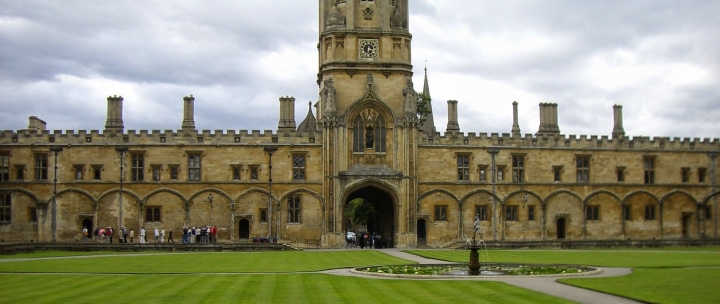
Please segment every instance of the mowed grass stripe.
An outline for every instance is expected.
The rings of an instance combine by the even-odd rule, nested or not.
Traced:
[[[591,251],[557,250],[553,251],[541,250],[490,250],[488,254],[488,262],[522,263],[533,264],[574,264],[613,267],[687,267],[710,266],[720,266],[720,252],[706,252],[696,251],[685,252],[671,251]],[[429,258],[464,263],[469,260],[469,251],[427,250],[411,250],[407,252]],[[486,262],[484,252],[482,262]]]
[[[720,268],[676,268],[646,269],[635,269],[631,275],[619,277],[584,279],[562,279],[561,282],[576,286],[632,298],[653,303],[717,303],[720,298],[720,288],[718,288],[720,280]]]
[[[0,263],[0,272],[55,272],[96,273],[120,273],[127,274],[150,273],[237,273],[260,272],[264,273],[275,272],[304,272],[340,268],[378,265],[399,264],[412,264],[413,262],[387,255],[379,251],[330,251],[308,252],[285,251],[281,252],[246,253],[227,252],[217,253],[198,253],[155,255],[136,255],[82,258],[64,258],[43,260],[5,261]]]

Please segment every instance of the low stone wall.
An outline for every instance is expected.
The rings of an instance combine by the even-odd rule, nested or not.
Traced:
[[[206,251],[213,251],[217,252],[226,251],[269,251],[294,250],[294,248],[283,244],[253,243],[229,243],[207,244],[111,244],[89,243],[8,243],[6,244],[0,244],[0,254],[5,255],[12,255],[20,253],[31,253],[41,251],[61,251],[80,252],[103,251],[132,252],[151,251],[155,252]]]

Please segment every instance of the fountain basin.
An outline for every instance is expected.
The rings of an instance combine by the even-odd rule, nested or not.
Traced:
[[[593,267],[576,265],[521,264],[505,263],[487,263],[482,266],[479,271],[479,275],[470,275],[468,272],[468,264],[460,263],[455,264],[433,264],[411,265],[398,265],[363,267],[356,268],[350,271],[359,274],[386,277],[426,279],[442,279],[496,277],[500,276],[507,277],[561,277],[594,275],[602,272],[602,269]]]

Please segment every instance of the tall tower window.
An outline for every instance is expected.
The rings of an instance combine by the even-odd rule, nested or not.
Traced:
[[[201,179],[201,155],[199,154],[190,154],[188,157],[188,180],[191,181],[200,181]]]
[[[48,163],[47,154],[43,153],[37,153],[39,154],[35,154],[35,180],[47,180],[48,178]]]
[[[143,181],[144,179],[144,155],[139,153],[137,154],[133,153],[131,157],[131,181]]]

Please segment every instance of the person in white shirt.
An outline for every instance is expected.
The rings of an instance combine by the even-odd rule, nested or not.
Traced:
[[[158,243],[159,242],[159,238],[160,236],[158,228],[155,228],[154,231],[154,237],[155,243]]]
[[[140,233],[140,243],[146,243],[146,230],[143,228],[141,228]]]

